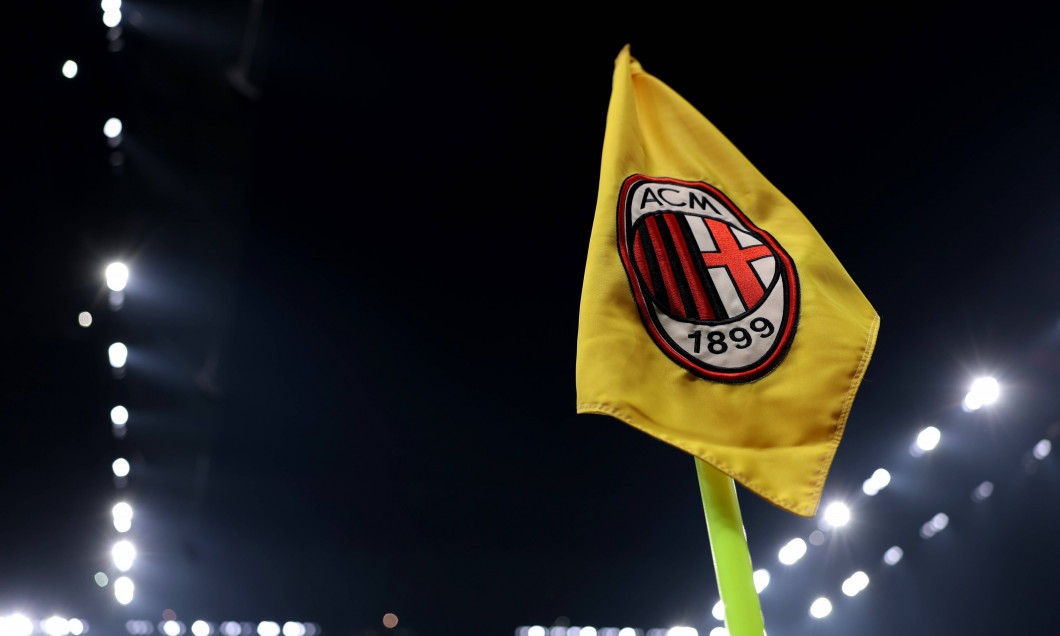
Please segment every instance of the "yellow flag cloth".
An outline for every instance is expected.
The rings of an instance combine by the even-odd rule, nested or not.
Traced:
[[[813,515],[855,396],[875,344],[880,317],[806,218],[700,113],[672,89],[644,71],[626,46],[617,57],[602,157],[600,187],[587,260],[580,310],[576,377],[578,412],[610,415],[702,459],[781,508],[805,516]]]

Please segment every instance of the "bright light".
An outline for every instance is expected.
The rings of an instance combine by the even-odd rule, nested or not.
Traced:
[[[757,593],[761,593],[769,584],[771,579],[770,574],[767,569],[761,569],[754,571],[753,576],[754,585]]]
[[[126,346],[122,342],[118,342],[111,345],[108,349],[108,355],[111,366],[115,368],[120,368],[124,366],[127,360],[128,351]]]
[[[709,636],[730,636],[728,630],[724,627],[715,627],[709,632]]]
[[[112,408],[110,413],[113,424],[120,426],[124,425],[128,422],[129,416],[128,410],[123,406],[119,405]]]
[[[832,502],[825,508],[824,515],[824,519],[825,523],[832,527],[841,527],[846,525],[850,520],[850,510],[846,505],[840,502]]]
[[[885,564],[892,566],[898,563],[902,559],[904,552],[899,546],[892,546],[884,553],[883,560]]]
[[[666,631],[667,636],[698,636],[698,632],[695,628],[686,626],[674,626]]]
[[[963,409],[969,412],[977,410],[983,406],[989,405],[995,403],[998,399],[1000,395],[1000,388],[996,379],[992,377],[984,377],[974,380],[969,391],[966,395],[962,404]]]
[[[73,636],[80,636],[85,630],[84,624],[80,619],[73,618],[68,621],[69,633]]]
[[[121,120],[113,117],[108,119],[105,123],[103,130],[105,136],[110,139],[113,139],[117,137],[121,134],[123,127]],[[107,268],[108,272],[111,268],[119,263],[115,263]],[[111,287],[111,289],[118,290]]]
[[[973,501],[980,502],[990,497],[994,490],[994,486],[992,482],[988,481],[984,481],[973,491],[972,496]]]
[[[104,12],[111,11],[119,10],[122,4],[121,0],[101,0],[101,8]]]
[[[123,605],[127,605],[132,602],[134,595],[134,584],[132,580],[126,576],[122,576],[115,580],[114,585],[114,591],[116,600]]]
[[[181,625],[176,621],[172,620],[168,620],[163,623],[162,628],[163,633],[167,636],[179,636],[181,631]]]
[[[279,636],[280,632],[280,626],[276,623],[272,621],[261,621],[257,627],[257,632],[258,636]]]
[[[829,600],[824,597],[818,597],[811,605],[809,612],[812,617],[818,619],[824,618],[830,614],[832,610],[832,606]]]
[[[1051,450],[1051,442],[1047,439],[1041,439],[1035,446],[1033,450],[1033,455],[1035,459],[1042,460],[1050,454]]]
[[[944,513],[940,512],[922,526],[920,532],[921,538],[928,539],[947,527],[949,520],[948,516]]]
[[[198,620],[193,623],[191,627],[191,631],[194,636],[209,636],[211,630],[209,624],[202,620]]]
[[[714,605],[712,609],[712,615],[716,620],[723,621],[725,620],[725,615],[724,604],[722,600],[718,600]]]
[[[109,582],[107,575],[103,572],[97,572],[94,576],[94,580],[97,585],[102,588],[106,586]]]
[[[112,507],[112,514],[115,519],[122,518],[131,520],[133,516],[133,511],[131,505],[126,502],[119,502]]]
[[[579,636],[597,636],[597,631],[595,627],[589,626],[585,626],[587,627],[582,627],[579,633]]]
[[[778,557],[781,562],[786,565],[792,565],[804,556],[807,550],[806,543],[800,538],[795,538],[788,542],[779,552]]]
[[[131,542],[127,540],[122,540],[113,545],[112,551],[112,557],[116,568],[121,571],[127,571],[131,568],[136,556],[136,552],[135,548]]]
[[[92,316],[90,312],[84,311],[79,313],[78,317],[78,321],[79,325],[85,328],[91,326],[92,322]]]
[[[284,636],[304,636],[306,632],[305,626],[303,624],[296,622],[287,622],[283,625],[282,632]]]
[[[33,631],[33,624],[29,619],[20,614],[14,614],[7,617],[0,617],[0,636],[30,636]]]
[[[636,629],[629,627],[624,627],[619,630],[618,636],[636,636]]]
[[[220,632],[225,636],[240,636],[242,629],[238,622],[230,621],[226,621],[220,624]]]
[[[72,60],[67,60],[62,67],[62,71],[63,76],[69,79],[74,78],[77,74],[78,70],[78,66],[76,62]]]
[[[129,270],[127,266],[120,262],[114,262],[107,266],[105,273],[106,285],[113,291],[120,291],[124,290],[128,282],[129,276]],[[122,126],[120,120],[113,118],[107,121],[105,128],[105,133],[109,137],[114,137],[120,134]],[[112,127],[112,122],[116,122],[116,126],[111,128],[112,132],[116,131],[115,134],[107,134],[107,127]]]
[[[927,452],[933,450],[939,443],[941,436],[940,430],[933,426],[928,426],[919,433],[916,440],[916,446],[922,451]]]
[[[530,627],[528,631],[528,636],[546,636],[546,631],[544,627],[537,625]]]
[[[108,27],[112,28],[118,26],[122,19],[122,14],[119,9],[104,11],[103,16],[103,23]]]
[[[117,458],[112,464],[112,469],[115,476],[120,477],[127,477],[130,471],[130,464],[125,458]]]
[[[815,530],[810,533],[808,539],[810,544],[815,546],[819,546],[824,544],[826,539],[824,533],[819,530]]]
[[[66,619],[56,616],[52,616],[44,621],[42,626],[44,632],[50,636],[67,636],[70,632],[68,621]]]
[[[891,476],[887,470],[880,468],[875,471],[870,478],[863,483],[863,492],[869,496],[874,496],[877,494],[890,483]]]
[[[855,596],[867,587],[869,580],[868,576],[862,571],[858,571],[854,573],[842,583],[842,592],[849,597]]]

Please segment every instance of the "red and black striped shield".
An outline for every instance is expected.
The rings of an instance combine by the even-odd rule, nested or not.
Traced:
[[[718,189],[705,183],[634,175],[624,181],[618,201],[618,249],[643,321],[654,342],[674,361],[700,377],[721,382],[751,382],[768,373],[782,361],[794,338],[799,314],[799,288],[797,271],[791,258],[771,235],[757,227]]]

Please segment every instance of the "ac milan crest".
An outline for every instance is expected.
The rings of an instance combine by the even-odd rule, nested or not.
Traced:
[[[754,381],[773,370],[785,356],[796,331],[800,304],[798,276],[791,258],[771,235],[754,225],[719,189],[704,183],[634,175],[625,180],[618,201],[618,247],[641,317],[653,340],[667,356],[696,375],[714,381],[734,383]]]

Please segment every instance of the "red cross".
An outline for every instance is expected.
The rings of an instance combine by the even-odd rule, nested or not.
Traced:
[[[705,219],[719,251],[702,253],[703,260],[708,267],[726,266],[731,274],[748,310],[760,301],[764,293],[764,289],[749,264],[753,260],[767,256],[772,256],[770,249],[763,245],[742,248],[736,240],[729,225],[709,218]]]

